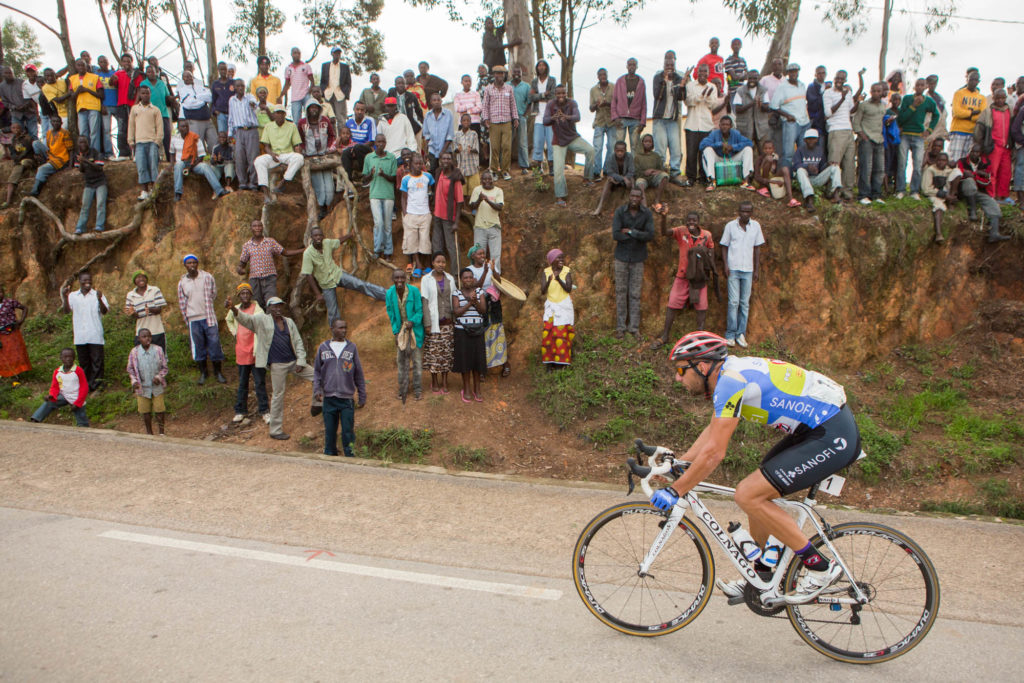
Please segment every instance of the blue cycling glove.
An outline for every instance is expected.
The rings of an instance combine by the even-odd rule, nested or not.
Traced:
[[[679,496],[672,487],[665,487],[654,492],[651,498],[650,503],[656,508],[663,511],[670,511],[679,500]]]

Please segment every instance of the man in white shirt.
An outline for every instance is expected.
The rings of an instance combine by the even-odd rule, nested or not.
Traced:
[[[385,152],[399,156],[402,149],[419,149],[416,137],[408,117],[398,111],[398,100],[394,97],[386,97],[384,101],[385,113],[377,122],[377,132],[384,135],[387,141]]]
[[[846,70],[839,70],[834,76],[833,87],[823,92],[823,105],[828,135],[827,157],[830,164],[840,166],[842,177],[842,193],[845,198],[851,199],[852,195],[850,191],[856,181],[855,153],[854,136],[852,128],[852,116],[857,110],[863,90],[863,70],[858,75],[860,83],[858,91],[853,95],[850,86],[846,85],[847,75]]]
[[[752,283],[757,279],[760,262],[760,246],[765,243],[760,224],[752,219],[752,203],[745,201],[738,206],[739,218],[727,223],[720,241],[723,255],[724,273],[728,280],[728,305],[726,343],[730,346],[737,344],[747,348],[746,331]]]
[[[60,291],[63,305],[62,312],[72,314],[73,336],[79,365],[85,374],[90,393],[99,389],[103,381],[104,369],[104,334],[102,318],[109,310],[107,301],[100,291],[92,288],[91,273],[84,271],[78,275],[80,289],[74,292],[70,292],[70,284],[63,285]]]
[[[190,129],[195,132],[205,146],[206,152],[211,152],[218,143],[218,134],[216,122],[212,112],[213,95],[210,89],[201,83],[195,83],[192,72],[185,70],[182,75],[182,81],[178,86],[177,91],[183,117],[189,121]]]

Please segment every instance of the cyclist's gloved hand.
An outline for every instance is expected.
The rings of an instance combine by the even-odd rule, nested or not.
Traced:
[[[651,498],[650,503],[656,508],[663,511],[670,511],[679,500],[679,496],[672,487],[665,487],[654,492]]]

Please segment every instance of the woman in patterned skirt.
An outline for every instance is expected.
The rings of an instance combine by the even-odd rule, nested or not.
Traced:
[[[564,253],[556,248],[548,252],[547,259],[549,266],[542,275],[542,292],[545,296],[542,339],[542,361],[549,371],[568,366],[572,359],[572,346],[575,335],[574,324],[574,310],[570,294],[573,288],[573,283],[570,271],[564,264]]]
[[[0,377],[15,377],[21,373],[31,370],[27,349],[20,328],[27,317],[28,308],[15,299],[6,297],[4,286],[0,283]],[[20,309],[22,314],[19,320],[16,311]]]
[[[452,297],[457,288],[454,277],[446,272],[447,261],[444,252],[435,252],[432,261],[432,271],[421,279],[421,291],[423,302],[425,336],[423,352],[423,367],[431,373],[431,389],[433,393],[448,394],[448,374],[452,369],[454,354],[454,318],[451,305]]]
[[[493,284],[494,279],[500,281],[500,273],[494,271],[494,264],[486,247],[474,245],[467,254],[470,261],[469,267],[476,280],[475,286],[483,290],[487,301],[487,326],[484,337],[486,353],[486,363],[487,369],[502,367],[502,376],[507,377],[510,373],[506,336],[503,323],[500,293]]]

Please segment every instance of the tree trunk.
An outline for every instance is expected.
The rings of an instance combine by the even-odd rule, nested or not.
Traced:
[[[531,0],[531,5],[530,14],[536,59],[538,60],[544,57],[543,38],[540,23],[541,0]]]
[[[257,58],[266,54],[266,15],[265,0],[258,0],[256,12],[256,24],[258,45],[257,46]]]
[[[782,58],[784,65],[789,60],[791,48],[792,39],[800,8],[800,0],[792,0],[783,23],[778,27],[770,45],[762,71],[766,74],[771,72],[772,62],[777,58]]]
[[[879,59],[879,81],[883,80],[886,75],[886,60],[889,37],[889,31],[893,5],[893,0],[883,0],[883,16],[882,35]]]
[[[510,68],[517,66],[521,67],[524,80],[528,82],[532,79],[536,59],[531,34],[532,30],[529,10],[526,0],[503,0],[506,31],[506,39],[510,44],[519,40],[520,44],[510,49],[509,60]]]
[[[112,35],[106,13],[101,0],[97,0],[97,5],[104,25],[105,31],[111,50],[111,64],[119,64],[120,60],[120,56],[125,50],[122,42],[120,49],[116,47]]]
[[[212,84],[217,77],[217,54],[213,10],[211,0],[204,0],[204,17],[207,51],[208,69],[209,83]]]

